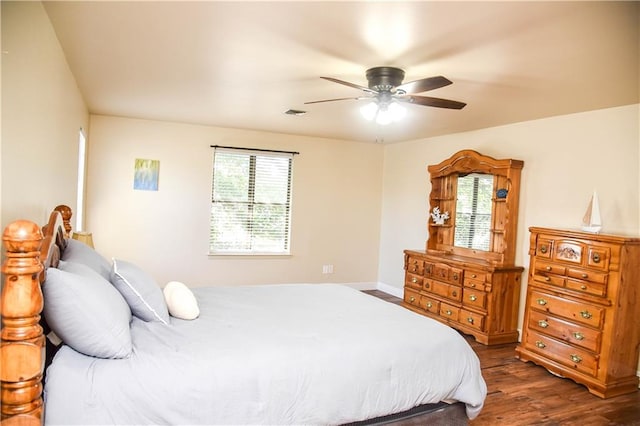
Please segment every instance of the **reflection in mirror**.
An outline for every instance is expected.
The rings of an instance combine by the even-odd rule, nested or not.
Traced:
[[[493,175],[487,174],[472,173],[465,175],[459,175],[457,181],[457,195],[454,246],[489,251],[491,235],[490,231],[492,220],[491,221],[493,188]]]

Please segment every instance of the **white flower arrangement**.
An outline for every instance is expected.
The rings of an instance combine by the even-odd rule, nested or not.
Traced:
[[[440,208],[436,206],[430,214],[435,224],[442,225],[445,221],[449,219],[449,212],[440,213]]]

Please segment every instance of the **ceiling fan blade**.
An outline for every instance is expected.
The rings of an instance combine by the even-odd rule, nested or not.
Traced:
[[[446,78],[442,76],[437,76],[433,77],[430,77],[405,83],[397,87],[396,86],[396,91],[402,91],[409,94],[414,93],[421,93],[427,91],[432,90],[452,84],[452,82]]]
[[[320,77],[320,78],[333,82],[344,85],[361,90],[365,91],[366,92],[374,94],[378,92],[374,90],[367,87],[348,82],[341,80],[329,77]]]
[[[454,109],[461,109],[465,107],[466,103],[445,99],[422,96],[411,95],[413,96],[400,97],[398,99],[403,101],[425,106],[437,107],[441,108]]]
[[[306,102],[303,104],[313,104],[318,103],[329,102],[345,100],[358,100],[363,99],[360,97],[350,97],[346,98],[341,98],[322,100]]]

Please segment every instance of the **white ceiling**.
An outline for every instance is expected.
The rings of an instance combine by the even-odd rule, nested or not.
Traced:
[[[157,2],[57,1],[44,4],[91,113],[163,120],[361,141],[393,143],[570,113],[639,103],[640,2],[386,2],[382,1],[272,2]],[[411,105],[403,122],[383,127],[364,120],[359,116],[360,100],[303,105],[308,101],[361,95],[356,89],[318,78],[327,76],[366,86],[365,71],[372,66],[398,66],[406,71],[405,82],[442,74],[454,84],[424,94],[468,103],[462,111]],[[284,115],[289,108],[309,111],[303,116]]]

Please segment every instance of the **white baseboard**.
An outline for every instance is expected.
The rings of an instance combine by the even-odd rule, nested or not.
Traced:
[[[378,290],[388,294],[402,299],[404,295],[403,289],[383,283],[379,282],[360,282],[358,283],[340,283],[343,285],[359,290]]]
[[[383,283],[379,282],[378,281],[376,288],[376,289],[401,299],[404,297],[404,292],[403,288],[400,288]]]
[[[377,289],[377,284],[379,283],[371,282],[360,282],[358,283],[341,283],[341,285],[344,285],[353,288],[357,290],[373,290]]]

